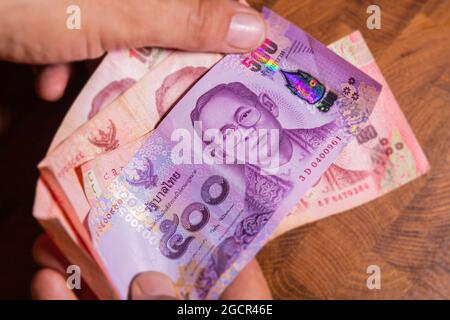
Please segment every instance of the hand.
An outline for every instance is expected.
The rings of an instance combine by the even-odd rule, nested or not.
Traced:
[[[44,0],[40,1],[30,0],[1,0],[0,8],[0,59],[16,62],[44,65],[48,65],[38,76],[36,88],[39,95],[46,100],[56,100],[62,96],[70,76],[70,62],[98,58],[107,51],[123,48],[136,48],[148,46],[176,48],[190,51],[227,52],[244,52],[256,48],[265,38],[265,24],[258,12],[233,0],[129,0],[125,1],[113,0],[77,0],[80,10],[81,30],[70,30],[66,27],[67,7],[74,2],[70,0]]]
[[[69,263],[46,235],[42,235],[37,239],[33,248],[33,256],[37,263],[44,267],[37,272],[32,281],[31,290],[33,299],[48,299],[69,300],[81,298],[96,298],[83,284],[77,297],[74,290],[67,289],[66,282],[66,268]],[[246,266],[222,295],[220,299],[229,300],[250,300],[254,299],[263,300],[271,299],[270,291],[260,268],[255,258]],[[161,273],[155,272],[146,272],[137,276],[131,284],[130,293],[130,298],[136,300],[143,299],[147,300],[164,299],[175,299],[175,291],[173,283],[168,277]]]
[[[46,100],[55,100],[62,96],[70,76],[70,62],[101,57],[107,51],[123,48],[131,48],[149,46],[167,47],[197,51],[238,52],[248,51],[258,46],[265,36],[265,25],[259,14],[251,8],[230,0],[130,0],[125,3],[117,0],[101,0],[95,1],[79,0],[77,3],[81,9],[81,30],[70,30],[66,28],[66,8],[73,2],[69,0],[46,0],[38,2],[31,0],[3,0],[0,5],[0,59],[16,62],[47,65],[40,73],[37,80],[37,90],[39,95]],[[64,258],[46,237],[41,237],[34,247],[34,258],[45,268],[37,273],[32,284],[33,297],[48,299],[72,299],[77,298],[73,291],[67,288],[64,276],[67,263]],[[270,298],[270,293],[257,263],[253,260],[224,294],[222,298]],[[135,279],[131,287],[131,297],[136,298],[148,298],[156,296],[173,296],[173,285],[166,276],[155,273],[144,273]],[[253,286],[246,278],[246,291],[242,290],[242,279],[249,271],[252,275]],[[93,296],[88,292],[81,292],[82,296]]]

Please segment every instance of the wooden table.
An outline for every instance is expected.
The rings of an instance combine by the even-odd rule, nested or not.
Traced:
[[[269,0],[265,1],[250,1],[255,7],[265,5],[299,26],[324,43],[330,43],[356,29],[361,31],[427,156],[432,168],[430,173],[389,194],[358,208],[291,231],[267,245],[258,256],[275,298],[284,299],[359,299],[450,298],[450,94],[450,1],[426,1],[408,0],[386,1],[367,1]],[[381,6],[381,30],[369,30],[366,26],[367,8],[371,3]],[[366,274],[368,265],[379,265],[381,272],[381,290],[368,290],[366,282],[370,274]]]
[[[271,287],[275,298],[303,299],[308,298],[450,298],[450,156],[449,152],[450,130],[450,1],[402,0],[391,1],[257,0],[250,2],[257,7],[266,5],[300,26],[324,43],[332,42],[356,29],[361,31],[425,151],[432,166],[431,173],[394,192],[364,206],[292,231],[270,243],[258,256]],[[30,67],[0,63],[0,298],[29,298],[29,282],[36,268],[31,257],[31,244],[41,230],[31,216],[38,161],[43,158],[49,143],[66,111],[89,76],[80,65],[63,99],[54,104],[41,102],[33,93],[32,73]],[[374,3],[380,5],[382,12],[382,30],[367,30],[366,25],[366,7]],[[373,263],[381,267],[381,290],[369,290],[366,286],[366,268]]]

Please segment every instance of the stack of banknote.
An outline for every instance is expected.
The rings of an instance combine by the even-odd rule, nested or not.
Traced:
[[[424,155],[360,33],[355,32],[327,47],[268,9],[262,12],[268,25],[268,35],[261,47],[248,54],[223,56],[216,54],[183,52],[159,49],[134,49],[108,53],[70,108],[39,168],[41,175],[37,185],[34,215],[71,263],[78,265],[86,282],[100,298],[127,298],[130,281],[137,273],[150,270],[163,272],[173,280],[181,299],[215,299],[268,240],[290,229],[358,206],[400,186],[426,172],[430,168]]]

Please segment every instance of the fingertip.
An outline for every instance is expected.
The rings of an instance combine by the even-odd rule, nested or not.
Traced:
[[[266,37],[267,29],[267,25],[260,12],[251,7],[244,1],[228,1],[223,3],[224,11],[228,12],[228,22],[226,31],[221,40],[219,51],[225,53],[243,53],[251,51],[259,47]],[[211,40],[210,42],[206,41],[206,43],[214,49],[214,44],[217,43],[218,37],[222,34],[220,33],[209,33]],[[220,19],[216,19],[216,21],[220,21]]]
[[[225,300],[272,300],[272,296],[268,285],[261,268],[255,258],[248,263],[229,286],[224,291],[220,299]]]
[[[68,64],[57,64],[43,67],[38,73],[36,80],[36,91],[40,98],[47,101],[55,101],[61,98],[64,93],[71,74],[71,66]]]
[[[171,279],[167,276],[159,272],[149,271],[137,275],[134,279],[131,284],[130,294],[130,298],[134,300],[158,300],[177,299],[174,284]]]
[[[76,295],[67,287],[66,280],[61,274],[54,270],[47,268],[38,271],[34,276],[31,283],[31,293],[32,299],[41,300],[76,300]]]
[[[214,1],[200,0],[176,0],[164,2],[157,15],[150,1],[138,11],[124,16],[124,25],[140,31],[132,33],[134,38],[130,38],[130,29],[125,28],[119,32],[114,32],[105,27],[100,30],[104,50],[108,51],[118,46],[135,47],[151,46],[156,47],[165,47],[197,52],[244,53],[257,48],[265,40],[267,27],[265,22],[260,12],[246,5],[233,0]],[[178,28],[173,28],[174,18],[177,22]],[[143,26],[136,29],[136,25]]]
[[[246,10],[236,12],[231,18],[228,32],[226,38],[226,51],[250,51],[259,47],[266,37],[266,26],[265,22],[260,14],[251,8],[246,8]]]

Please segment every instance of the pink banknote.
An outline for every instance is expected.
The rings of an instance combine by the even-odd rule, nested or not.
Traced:
[[[148,270],[163,272],[172,278],[181,297],[192,299],[217,299],[224,289],[265,243],[283,218],[335,159],[348,142],[364,127],[379,95],[381,87],[376,81],[335,54],[303,31],[266,8],[263,13],[268,25],[268,37],[261,47],[247,55],[228,55],[219,62],[186,93],[163,119],[117,176],[109,183],[88,214],[88,225],[93,244],[121,297],[127,297],[130,282],[136,274]],[[358,95],[348,96],[344,89],[350,83]],[[223,146],[231,143],[230,149]]]
[[[392,179],[388,180],[384,189],[380,186],[376,192],[367,193],[361,202],[354,203],[351,197],[343,201],[348,207],[344,204],[343,209],[339,206],[328,205],[329,210],[325,213],[316,214],[315,211],[305,210],[306,196],[300,203],[295,211],[285,219],[277,230],[278,234],[305,223],[310,222],[347,209],[365,202],[406,182],[426,171],[428,167],[426,160],[388,88],[390,96],[387,105],[393,103],[396,107],[393,113],[395,120],[387,120],[386,123],[394,123],[396,128],[402,128],[401,132],[411,139],[403,137],[404,140],[409,141],[408,148],[414,147],[412,152],[415,156],[409,166],[401,168],[394,167],[390,175]],[[81,166],[79,171],[82,178],[77,179],[78,186],[77,190],[83,189],[90,206],[114,177],[118,176],[135,152],[142,144],[152,127],[150,126],[136,134],[132,135],[133,139],[124,139],[124,143],[110,151],[93,152],[91,160],[85,158],[73,167]],[[219,58],[217,56],[200,66],[189,63],[183,64],[161,77],[163,81],[157,86],[152,87],[154,94],[154,107],[156,111],[152,113],[152,123],[156,123],[187,88],[211,66]],[[360,34],[356,32],[330,46],[337,53],[376,79],[386,87],[385,83],[370,54]],[[86,121],[94,116],[114,99],[108,100],[108,94],[102,94],[100,89],[97,100],[106,102],[100,104],[101,108],[94,108],[92,103],[90,107],[74,113],[70,118],[75,118],[74,125],[68,124],[73,128],[61,131],[68,134]],[[361,168],[367,161],[349,167],[350,161],[346,161],[344,153],[335,164],[338,169],[350,169],[349,171],[362,171],[352,169]],[[318,182],[332,172],[334,177],[338,177],[335,168],[331,167]],[[353,87],[349,84],[349,95],[355,94]],[[393,117],[388,110],[384,116],[384,121],[388,117]],[[385,88],[382,92],[381,99],[385,99]],[[108,136],[108,126],[102,131]],[[411,167],[415,167],[417,173],[412,174]],[[394,132],[392,140],[399,139]],[[358,175],[367,180],[368,175]],[[384,133],[386,126],[379,130]],[[381,102],[377,102],[376,111]],[[381,142],[386,146],[386,139]],[[123,92],[117,89],[118,95]],[[401,169],[408,173],[400,173]],[[376,179],[372,179],[374,187]],[[335,178],[340,182],[344,179]],[[356,180],[357,175],[351,175]],[[109,91],[106,85],[105,92]],[[371,63],[375,66],[368,67]],[[314,193],[315,187],[310,192]],[[111,88],[116,86],[112,83]],[[353,146],[349,144],[348,149]],[[340,159],[344,159],[343,164]],[[398,175],[401,179],[396,178]]]
[[[143,48],[139,49],[121,50],[108,53],[86,84],[70,108],[51,143],[50,150],[60,143],[75,131],[79,127],[93,117],[138,81],[153,67],[171,53],[167,50],[148,48]]]
[[[108,53],[91,77],[69,110],[54,138],[48,152],[52,150],[69,136],[81,125],[93,117],[145,75],[149,70],[171,53],[167,50],[144,48],[115,51]],[[89,272],[84,273],[84,278],[92,289],[99,288],[96,292],[99,297],[110,298],[114,296],[112,289],[104,289],[108,281],[102,281],[97,277],[90,277],[101,272],[98,265],[92,259],[80,241],[79,234],[69,222],[61,206],[61,200],[48,189],[48,185],[39,179],[36,189],[35,200],[33,208],[33,215],[39,222],[69,260],[76,263]]]
[[[328,46],[330,49],[383,84],[383,88],[380,97],[370,118],[368,126],[348,145],[334,163],[325,173],[311,190],[301,199],[296,208],[281,224],[274,235],[274,237],[296,227],[358,206],[401,186],[428,171],[429,166],[424,154],[392,93],[359,31],[356,31]],[[85,181],[95,179],[97,186],[97,195],[115,177],[128,162],[142,143],[137,141],[126,148],[118,148],[106,156],[96,158],[83,165],[82,173]],[[348,84],[346,91],[349,96],[355,94],[355,89],[352,85]],[[87,187],[88,195],[94,197]]]
[[[72,105],[57,132],[49,148],[49,151],[53,149],[70,135],[80,126],[93,117],[129,88],[133,85],[147,73],[149,69],[170,54],[170,51],[158,49],[144,49],[138,49],[122,50],[108,53],[91,77]],[[36,192],[35,209],[39,210],[41,201],[39,199],[41,192]],[[42,188],[46,185],[40,184],[36,188]],[[42,212],[37,214],[42,216]]]
[[[356,31],[328,46],[336,53],[378,81],[383,86],[380,96],[370,117],[368,124],[344,150],[337,159],[300,201],[297,206],[282,223],[275,233],[274,237],[301,225],[359,206],[401,186],[425,173],[429,170],[429,164],[423,152],[397,102],[375,61],[360,32]],[[344,89],[350,97],[357,94],[354,86],[349,84]]]
[[[150,49],[145,48],[139,49],[122,50],[108,53],[91,77],[72,105],[57,132],[49,148],[49,151],[53,149],[70,135],[80,126],[91,118],[114,100],[144,76],[151,67],[155,65],[171,53],[170,51],[158,49]],[[45,210],[40,209],[45,207],[45,202],[40,200],[40,195],[45,193],[37,189],[34,210],[36,216],[43,217]],[[39,183],[36,188],[45,188],[45,184]]]
[[[85,195],[80,177],[79,167],[84,163],[118,147],[134,141],[152,130],[160,119],[160,114],[164,113],[177,98],[192,85],[193,79],[200,76],[221,57],[217,54],[173,52],[121,96],[84,123],[72,134],[62,142],[53,148],[39,166],[45,182],[38,185],[37,198],[46,191],[41,189],[46,186],[52,188],[51,192],[55,201],[53,205],[59,205],[60,209],[69,220],[74,231],[88,251],[95,258],[95,253],[91,248],[88,234],[83,226],[84,219],[90,207],[89,202]],[[44,215],[49,220],[48,214],[43,213],[41,202],[35,201],[34,215],[42,220]],[[58,220],[62,228],[66,226],[58,216],[51,215],[52,219]],[[58,239],[58,235],[53,235],[53,239]],[[47,230],[51,234],[56,233],[51,230]],[[52,210],[53,214],[59,210]]]

